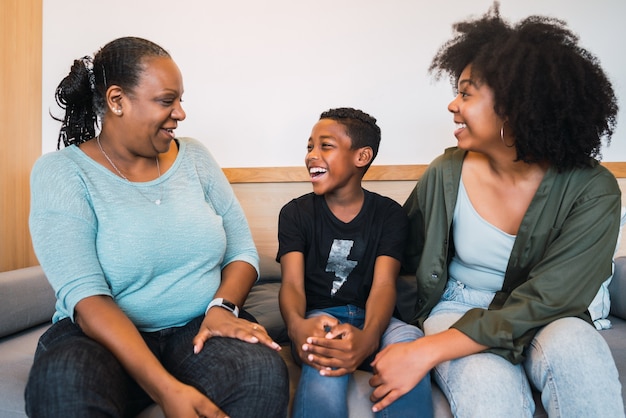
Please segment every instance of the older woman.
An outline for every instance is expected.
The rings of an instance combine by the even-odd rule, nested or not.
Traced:
[[[153,401],[159,404],[167,416],[186,417],[284,417],[289,392],[286,371],[275,344],[261,326],[245,318],[240,308],[257,276],[258,257],[244,214],[218,165],[200,142],[187,138],[176,138],[173,132],[186,115],[182,107],[183,84],[180,71],[168,53],[150,41],[132,37],[113,40],[91,58],[76,59],[69,75],[60,83],[55,97],[65,111],[59,140],[67,146],[63,150],[42,156],[32,171],[32,204],[30,222],[35,252],[58,298],[52,327],[41,338],[26,390],[27,414],[36,417],[133,416]],[[96,137],[97,120],[101,119],[101,130]]]

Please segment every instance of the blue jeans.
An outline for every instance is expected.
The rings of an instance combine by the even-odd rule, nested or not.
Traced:
[[[342,418],[348,417],[347,393],[349,380],[352,376],[348,374],[337,377],[322,376],[317,369],[303,363],[301,376],[294,400],[293,411],[293,417],[303,418],[318,417],[331,418],[335,417]],[[430,381],[430,376],[426,375],[417,386],[383,410],[375,414],[378,417],[433,417],[433,411]],[[381,349],[393,343],[412,341],[424,335],[417,327],[407,324],[393,317],[381,339]],[[362,330],[365,318],[365,310],[352,305],[348,305],[319,310],[314,310],[307,313],[307,317],[326,315],[332,316],[342,323],[348,323]],[[371,371],[370,364],[376,353],[366,360],[358,369]],[[368,397],[362,400],[372,405]]]
[[[127,373],[111,352],[84,334],[79,327],[67,318],[56,323],[40,338],[25,393],[27,415],[34,417],[133,417],[153,402]],[[231,417],[282,417],[286,416],[289,394],[286,366],[278,353],[263,345],[253,344],[230,338],[210,338],[199,355],[193,355],[192,341],[204,317],[198,317],[183,327],[141,334],[149,347],[169,372],[182,382],[193,386],[203,393]]]
[[[483,416],[504,417],[532,417],[535,410],[531,387],[541,392],[542,404],[550,417],[624,417],[624,410],[617,370],[609,348],[604,339],[594,327],[581,319],[569,317],[556,320],[540,329],[525,352],[526,360],[521,364],[514,365],[500,356],[489,353],[480,353],[442,363],[433,370],[434,377],[449,401],[454,415],[459,418]],[[486,308],[494,297],[493,293],[471,289],[459,282],[450,279],[440,302],[435,307],[423,326],[427,336],[447,329],[472,307]]]

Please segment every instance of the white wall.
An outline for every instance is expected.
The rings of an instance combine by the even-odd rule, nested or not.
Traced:
[[[430,61],[440,45],[450,37],[452,23],[470,16],[482,15],[492,4],[492,0],[310,0],[306,1],[288,0],[167,0],[43,0],[43,151],[55,150],[59,124],[50,118],[49,112],[60,114],[54,100],[54,89],[68,72],[73,60],[93,53],[110,40],[129,35],[145,37],[158,43],[170,52],[182,71],[185,85],[184,105],[188,118],[178,126],[177,136],[193,136],[205,142],[223,167],[248,167],[297,166],[302,164],[307,138],[320,113],[328,108],[346,106],[360,108],[378,119],[384,136],[377,164],[426,164],[446,147],[454,144],[452,118],[445,108],[453,93],[447,80],[435,82],[427,72]],[[619,99],[626,99],[626,56],[621,45],[626,37],[626,0],[575,1],[569,0],[501,0],[501,14],[514,22],[530,14],[545,14],[563,19],[580,35],[581,43],[598,57],[612,80]],[[604,161],[626,161],[626,112],[622,109],[612,145],[603,151]]]

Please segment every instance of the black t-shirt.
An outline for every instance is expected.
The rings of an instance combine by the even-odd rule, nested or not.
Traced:
[[[383,255],[389,256],[401,261],[406,240],[408,223],[406,214],[398,203],[389,198],[364,190],[365,196],[363,207],[357,216],[349,223],[345,223],[336,218],[329,209],[323,196],[309,193],[291,201],[282,208],[279,217],[278,235],[279,247],[276,260],[280,261],[282,255],[295,251],[303,253],[305,260],[305,288],[307,304],[307,311],[350,304],[364,308],[371,288],[376,257]]]

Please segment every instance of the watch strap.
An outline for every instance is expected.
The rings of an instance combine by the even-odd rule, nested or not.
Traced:
[[[209,304],[205,312],[205,316],[212,307],[216,306],[227,310],[234,314],[237,318],[239,315],[239,310],[238,306],[231,302],[223,298],[214,298]]]

